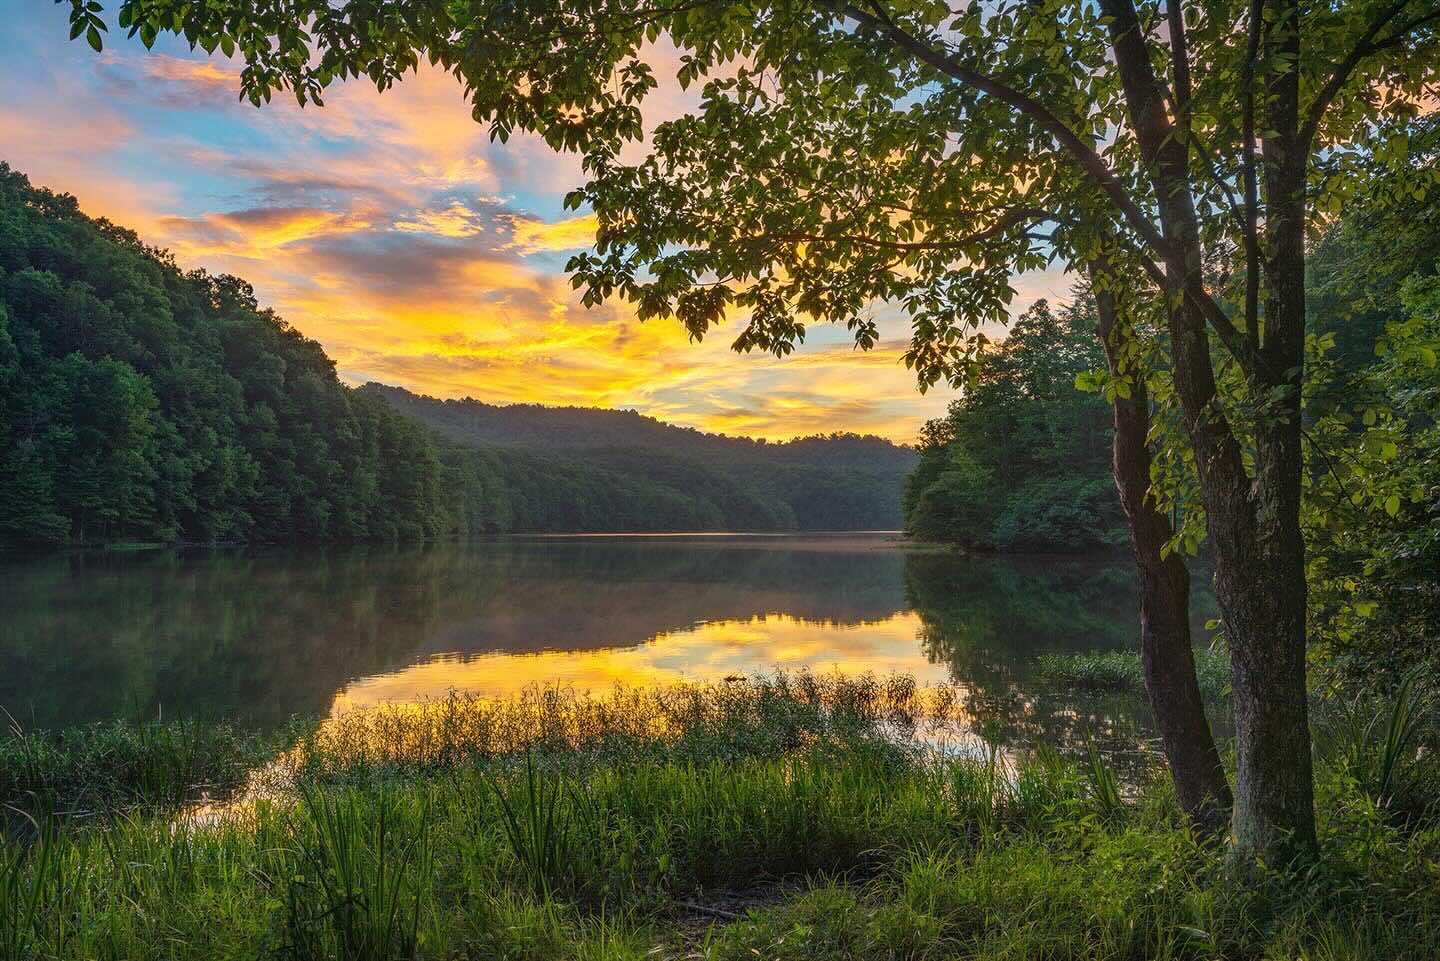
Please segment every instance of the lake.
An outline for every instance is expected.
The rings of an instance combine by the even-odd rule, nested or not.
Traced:
[[[616,685],[722,678],[777,669],[914,674],[921,682],[953,682],[961,687],[972,719],[1012,737],[1144,739],[1149,715],[1137,697],[1088,697],[1047,688],[1033,678],[1033,662],[1039,653],[1133,648],[1138,603],[1129,561],[978,557],[906,548],[893,534],[533,537],[414,547],[281,548],[79,553],[0,561],[0,703],[23,727],[56,727],[118,717],[223,718],[266,729],[297,715],[319,719],[361,706],[442,697],[450,690],[506,696],[530,685],[565,685],[602,694]]]

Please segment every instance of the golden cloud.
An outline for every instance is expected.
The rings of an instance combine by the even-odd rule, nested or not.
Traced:
[[[115,53],[102,62],[88,94],[79,75],[63,75],[64,90],[0,107],[0,124],[18,133],[21,158],[38,182],[81,191],[86,210],[113,216],[158,245],[170,245],[182,265],[238,274],[253,283],[261,300],[326,347],[347,381],[382,380],[441,397],[632,408],[684,425],[775,438],[847,428],[911,440],[921,420],[944,410],[943,391],[920,399],[895,343],[867,355],[842,344],[809,343],[787,358],[732,353],[724,330],[697,345],[671,320],[640,324],[626,303],[586,310],[548,255],[591,247],[597,223],[591,214],[551,221],[508,208],[502,197],[557,197],[583,180],[576,157],[556,154],[535,138],[520,136],[501,147],[471,120],[460,83],[442,71],[425,67],[382,95],[364,83],[341,83],[327,93],[325,107],[304,109],[279,99],[261,111],[237,102],[237,67],[223,60]],[[113,173],[137,159],[163,162],[167,180]],[[178,111],[158,134],[153,112],[127,109],[162,102]],[[208,136],[218,120],[230,134],[222,141]]]
[[[239,257],[257,257],[266,255],[292,244],[325,236],[362,230],[371,227],[370,222],[361,215],[310,208],[253,208],[236,211],[207,214],[199,218],[166,217],[158,223],[168,240],[175,244],[177,253],[193,258],[217,254]]]
[[[485,223],[480,214],[457,200],[444,209],[418,211],[408,218],[396,220],[393,225],[395,229],[409,232],[424,233],[453,238],[467,238],[485,231]]]
[[[524,255],[539,252],[560,252],[585,249],[593,246],[598,223],[595,214],[588,214],[552,223],[518,216],[511,218],[512,232],[511,247]]]

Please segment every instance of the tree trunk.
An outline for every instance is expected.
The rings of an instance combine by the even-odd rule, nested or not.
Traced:
[[[1280,134],[1265,139],[1267,264],[1264,348],[1244,361],[1252,393],[1270,400],[1273,385],[1289,390],[1263,414],[1256,429],[1255,477],[1247,473],[1240,444],[1220,405],[1202,297],[1202,250],[1189,169],[1189,148],[1171,122],[1132,0],[1102,0],[1130,117],[1154,188],[1166,245],[1165,271],[1175,386],[1194,453],[1209,534],[1217,559],[1216,588],[1232,656],[1238,764],[1232,831],[1237,859],[1285,859],[1315,845],[1311,759],[1305,688],[1304,626],[1306,605],[1303,540],[1299,528],[1300,455],[1299,382],[1304,330],[1303,160],[1298,157],[1296,71],[1273,71],[1267,86],[1267,130]],[[1294,0],[1275,0],[1277,24],[1267,28],[1266,53],[1299,55]]]
[[[1231,793],[1205,712],[1196,674],[1189,620],[1190,573],[1177,553],[1163,556],[1162,549],[1173,534],[1169,523],[1150,498],[1149,410],[1144,380],[1136,376],[1130,397],[1114,399],[1113,467],[1115,482],[1127,519],[1141,590],[1140,621],[1140,652],[1146,687],[1180,803],[1195,830],[1206,835],[1221,834],[1231,805]],[[1112,375],[1123,373],[1115,341],[1116,309],[1112,294],[1096,290],[1100,336]]]
[[[1265,222],[1264,337],[1259,366],[1252,379],[1252,393],[1272,400],[1256,427],[1253,546],[1216,582],[1233,654],[1233,701],[1237,734],[1237,803],[1232,826],[1238,855],[1306,853],[1316,845],[1313,806],[1313,779],[1306,685],[1306,609],[1305,548],[1299,520],[1303,466],[1301,407],[1305,318],[1304,286],[1305,274],[1304,228],[1307,148],[1300,143],[1297,71],[1273,70],[1268,74],[1265,95],[1268,131],[1262,147],[1266,210]],[[1296,63],[1300,54],[1297,5],[1291,0],[1275,0],[1276,19],[1265,27],[1265,51]]]

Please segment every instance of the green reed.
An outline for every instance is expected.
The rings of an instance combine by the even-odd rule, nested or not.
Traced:
[[[1073,654],[1048,654],[1039,656],[1036,661],[1036,669],[1039,676],[1048,680],[1082,690],[1096,692],[1128,692],[1144,695],[1146,690],[1144,676],[1139,655],[1133,652],[1108,651]],[[1220,701],[1228,695],[1230,683],[1230,661],[1227,653],[1198,648],[1194,653],[1197,677],[1202,695],[1207,701]]]
[[[434,886],[429,809],[424,799],[383,792],[367,797],[348,789],[331,795],[307,788],[291,825],[295,871],[286,886],[284,955],[303,961],[333,959],[352,961],[408,961],[418,956],[422,916]]]
[[[1238,881],[1215,848],[1191,839],[1163,780],[1122,797],[1108,766],[990,738],[976,754],[931,751],[904,732],[938,710],[923,692],[878,680],[841,688],[838,681],[789,679],[601,699],[538,696],[500,706],[463,701],[346,720],[288,747],[280,791],[220,814],[140,807],[18,832],[0,849],[0,958],[303,958],[716,959],[1127,959],[1430,958],[1440,933],[1440,893],[1434,885],[1440,829],[1427,821],[1396,823],[1374,804],[1344,767],[1323,762],[1318,770],[1324,859],[1304,875],[1276,872]],[[1398,764],[1391,784],[1405,785],[1413,765]]]
[[[207,796],[223,796],[235,790],[253,771],[276,753],[290,736],[288,732],[263,736],[238,730],[226,724],[211,725],[191,721],[126,723],[118,721],[59,731],[26,731],[13,724],[9,733],[0,734],[0,820],[23,811],[32,817],[108,815],[135,808],[177,808]]]

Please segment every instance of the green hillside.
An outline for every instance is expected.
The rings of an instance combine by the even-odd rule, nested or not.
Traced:
[[[902,521],[900,504],[905,478],[917,461],[914,451],[880,437],[841,433],[776,442],[712,434],[668,424],[632,411],[532,405],[492,405],[470,399],[444,401],[380,384],[366,384],[360,391],[386,398],[397,410],[427,425],[455,443],[561,455],[569,462],[641,480],[657,482],[718,508],[731,528],[749,530],[898,529]]]
[[[82,214],[74,198],[32,186],[24,176],[0,162],[0,545],[433,539],[512,531],[563,532],[897,527],[900,483],[914,455],[881,439],[841,436],[774,444],[702,434],[624,412],[444,403],[376,385],[354,390],[342,384],[322,348],[258,303],[249,284],[236,277],[181,270],[167,252],[148,246],[132,231]]]

